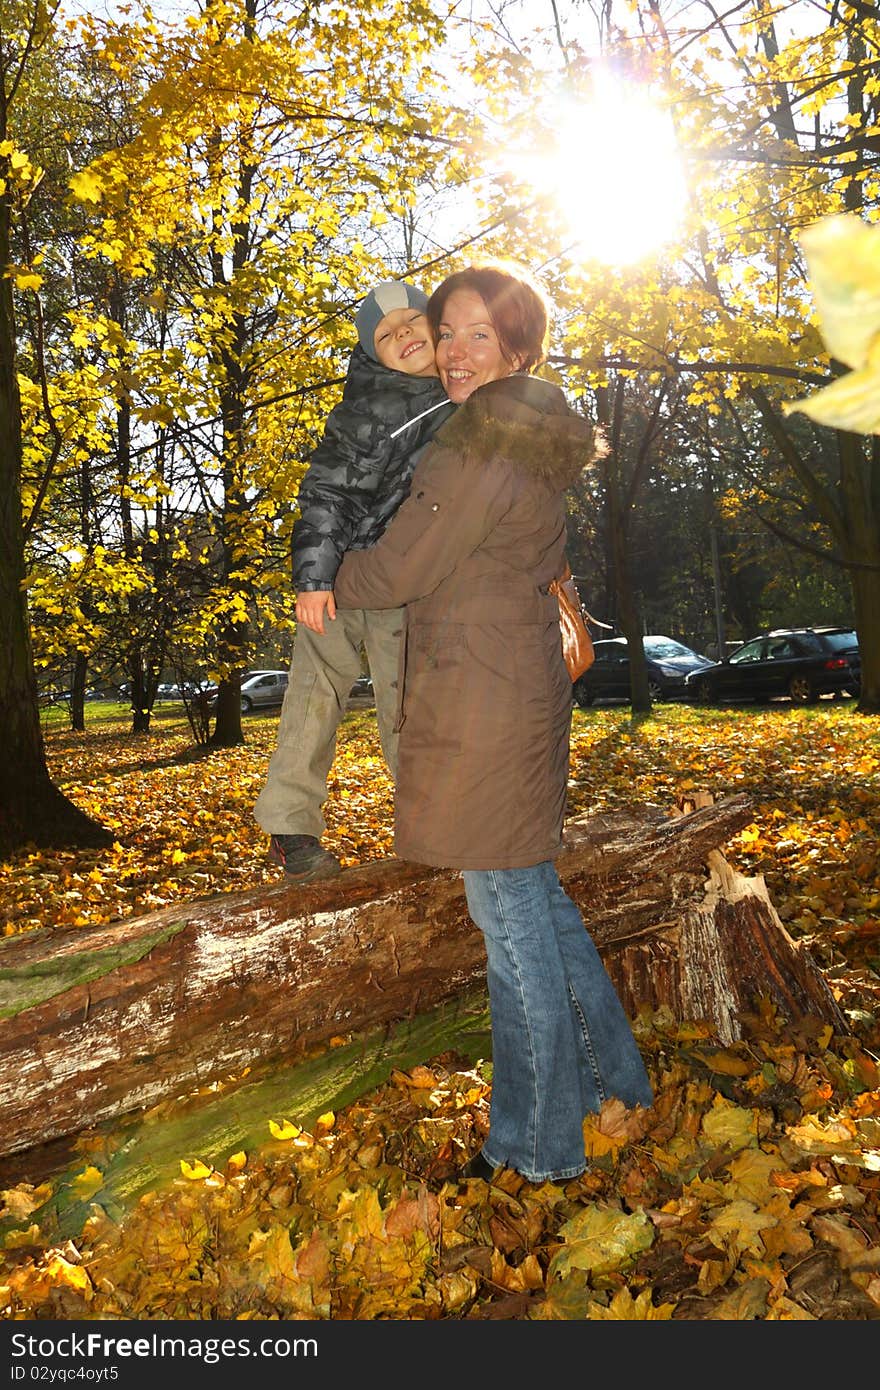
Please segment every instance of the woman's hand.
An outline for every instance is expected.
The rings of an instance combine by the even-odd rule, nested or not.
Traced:
[[[298,595],[295,611],[296,621],[321,635],[325,633],[324,622],[325,609],[328,618],[333,621],[336,616],[336,605],[333,590],[315,590],[304,592]]]

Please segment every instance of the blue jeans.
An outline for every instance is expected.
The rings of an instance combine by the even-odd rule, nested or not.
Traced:
[[[482,1154],[494,1166],[510,1166],[531,1182],[569,1179],[586,1170],[582,1120],[586,1114],[598,1111],[606,1098],[615,1097],[628,1106],[653,1104],[653,1093],[627,1017],[576,905],[564,891],[552,861],[520,869],[463,871],[469,913],[485,937],[492,1034],[493,1072],[489,1133]]]

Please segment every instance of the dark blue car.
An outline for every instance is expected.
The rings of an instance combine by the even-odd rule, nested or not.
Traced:
[[[809,703],[826,694],[858,696],[860,688],[860,656],[857,634],[851,627],[826,627],[778,629],[749,640],[720,662],[690,674],[687,679],[688,695],[699,703],[709,704],[727,700],[765,701],[777,697],[788,697],[793,703]]]
[[[652,702],[686,698],[686,678],[689,673],[711,666],[711,660],[679,642],[663,635],[648,635],[642,638],[647,668],[649,692]],[[588,707],[598,699],[629,699],[631,695],[628,645],[625,638],[620,637],[594,642],[595,659],[593,665],[573,684],[573,696],[579,706]]]

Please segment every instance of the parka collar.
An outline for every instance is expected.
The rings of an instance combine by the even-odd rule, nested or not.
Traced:
[[[460,450],[478,462],[485,462],[498,455],[565,491],[581,472],[598,456],[600,449],[595,429],[590,422],[572,410],[559,387],[540,378],[518,373],[478,388],[435,435],[438,444]]]

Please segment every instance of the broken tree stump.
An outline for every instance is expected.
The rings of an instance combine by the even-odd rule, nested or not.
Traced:
[[[276,884],[193,902],[94,929],[41,930],[0,942],[0,1155],[10,1154],[240,1073],[257,1061],[292,1060],[337,1036],[408,1018],[442,1003],[485,974],[483,938],[468,917],[460,874],[385,859],[308,885]],[[629,1014],[666,1005],[679,1020],[706,1021],[722,1043],[741,1037],[740,1018],[766,995],[787,1019],[813,1014],[840,1032],[850,1031],[822,975],[809,955],[789,938],[760,879],[747,879],[729,866],[718,848],[751,819],[749,800],[739,795],[682,815],[647,806],[637,812],[579,816],[567,822],[559,876],[580,908]]]

